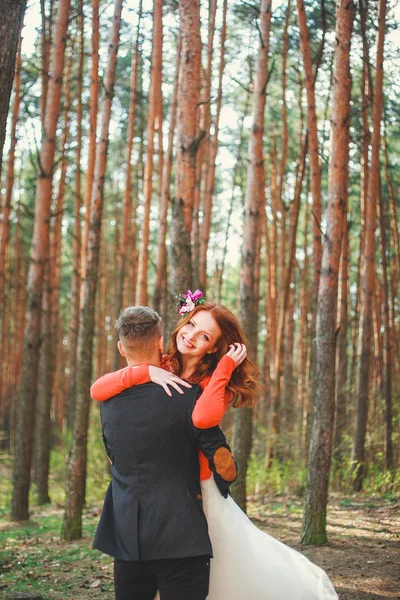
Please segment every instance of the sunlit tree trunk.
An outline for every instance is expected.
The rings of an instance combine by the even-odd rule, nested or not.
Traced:
[[[206,290],[207,280],[207,254],[211,223],[212,200],[214,192],[216,159],[218,148],[218,142],[219,124],[222,101],[222,92],[223,76],[225,64],[225,49],[226,27],[227,0],[224,0],[223,9],[223,19],[221,33],[221,51],[219,73],[219,83],[218,88],[216,113],[214,123],[214,132],[213,137],[209,144],[209,155],[205,165],[207,165],[203,203],[203,219],[201,227],[199,283],[202,290]]]
[[[369,111],[372,95],[372,90],[370,89],[369,56],[369,48],[366,29],[367,29],[368,3],[364,4],[363,0],[359,0],[360,26],[363,50],[361,94],[362,128],[361,153],[360,201],[360,213],[361,217],[360,230],[359,256],[357,261],[356,298],[354,312],[354,322],[352,338],[352,345],[353,349],[351,369],[351,382],[356,382],[357,376],[357,355],[359,352],[359,341],[361,306],[361,279],[362,263],[364,252],[365,226],[365,208],[368,189],[369,163],[369,151],[371,138],[369,124]]]
[[[351,0],[336,0],[336,19],[332,106],[331,127],[331,142],[328,190],[327,223],[322,258],[316,322],[314,385],[313,383],[307,487],[302,534],[302,544],[321,544],[327,542],[326,529],[326,512],[333,432],[335,388],[336,318],[339,264],[341,248],[341,242],[346,201],[348,176],[350,107],[351,86],[350,71],[350,45],[355,7]]]
[[[70,370],[68,384],[67,404],[66,411],[68,428],[72,428],[76,390],[77,352],[77,345],[79,326],[80,293],[81,279],[81,217],[80,213],[82,205],[82,187],[81,168],[83,103],[82,99],[83,81],[84,53],[84,33],[83,0],[80,0],[79,31],[79,52],[77,82],[77,125],[75,171],[74,208],[73,235],[72,249],[73,259],[73,270],[71,290],[71,301],[69,335],[69,368]]]
[[[154,307],[156,311],[161,313],[164,317],[167,313],[167,252],[166,245],[168,208],[170,201],[170,193],[172,169],[173,151],[173,145],[176,123],[178,89],[182,44],[182,38],[180,33],[177,43],[177,51],[176,66],[173,90],[170,106],[170,119],[168,141],[168,145],[163,167],[162,185],[160,201],[160,213],[157,243],[157,260],[156,277],[154,293]]]
[[[90,91],[90,99],[89,104],[90,108],[89,119],[89,136],[88,159],[87,170],[85,184],[84,207],[84,220],[82,233],[81,254],[81,264],[82,278],[85,276],[88,238],[89,234],[91,203],[96,157],[96,136],[100,85],[99,76],[99,0],[91,0],[92,12],[92,30],[91,34],[92,50],[91,54]]]
[[[123,195],[123,215],[117,273],[118,278],[117,283],[115,314],[117,319],[123,307],[124,288],[126,277],[126,269],[128,261],[129,243],[129,234],[131,226],[132,206],[132,161],[133,141],[136,121],[137,99],[137,90],[138,68],[140,45],[140,31],[142,15],[142,0],[140,0],[138,12],[138,21],[135,45],[132,52],[129,108],[125,158],[126,169],[125,180],[125,187]],[[120,360],[121,356],[115,343],[116,351],[114,357],[114,370],[120,369]]]
[[[200,0],[181,0],[179,4],[180,22],[180,29],[182,36],[182,57],[179,76],[177,145],[175,195],[172,200],[171,249],[170,259],[171,265],[171,288],[174,294],[184,292],[192,286],[191,233],[193,204],[196,176],[196,160],[198,148],[203,135],[196,137],[199,96],[200,65],[201,57],[200,30]]]
[[[206,184],[209,161],[210,143],[211,109],[211,86],[215,28],[217,4],[217,0],[208,0],[208,12],[209,16],[208,25],[206,64],[205,68],[201,68],[200,85],[200,101],[198,119],[197,136],[204,133],[204,140],[199,147],[196,158],[196,175],[193,207],[192,230],[192,255],[193,285],[196,287],[200,286],[205,293],[205,286],[200,280],[201,227],[199,215],[206,192]]]
[[[157,96],[161,96],[162,62],[162,0],[154,0],[153,25],[153,44],[151,62],[150,89],[148,103],[147,126],[147,146],[144,180],[143,209],[144,207],[140,238],[137,289],[137,303],[141,305],[147,305],[147,285],[148,271],[150,220],[150,214],[153,186],[154,135],[155,131],[156,108]]]
[[[382,94],[383,78],[384,43],[386,12],[386,0],[379,0],[379,22],[378,29],[375,84],[373,97],[372,138],[372,145],[365,216],[365,241],[362,280],[362,304],[361,341],[358,380],[356,426],[354,437],[353,457],[355,473],[353,486],[356,491],[361,491],[365,474],[365,441],[368,413],[370,364],[371,364],[372,329],[372,319],[375,272],[375,236],[377,209],[376,204],[379,191],[380,151],[380,129],[383,98]]]
[[[318,292],[322,253],[321,234],[320,228],[322,207],[321,209],[321,170],[319,158],[319,150],[317,120],[315,92],[315,75],[313,71],[312,59],[306,13],[304,0],[297,0],[297,5],[298,19],[300,31],[300,45],[303,58],[303,62],[305,74],[305,84],[307,96],[307,116],[308,142],[310,162],[310,174],[311,192],[313,201],[312,210],[313,214],[312,225],[313,247],[313,290],[314,306],[318,296]]]
[[[297,383],[294,376],[294,313],[295,291],[295,285],[294,280],[292,285],[289,289],[286,314],[284,344],[284,355],[283,378],[284,383],[283,396],[282,419],[282,429],[287,446],[284,450],[284,455],[292,455],[294,446],[293,432],[295,421],[295,412]]]
[[[242,260],[240,279],[240,319],[246,336],[254,353],[257,346],[257,317],[258,307],[255,303],[254,292],[254,274],[257,257],[257,249],[256,244],[261,216],[261,212],[265,205],[265,171],[263,145],[264,123],[264,116],[266,100],[266,85],[268,77],[268,63],[271,17],[271,0],[261,0],[260,7],[260,43],[258,51],[253,97],[252,118],[252,126],[249,139],[249,161],[247,173],[247,185],[244,218]],[[238,477],[234,485],[233,493],[236,501],[242,509],[246,510],[246,479],[247,467],[251,449],[252,425],[252,412],[250,407],[235,411],[233,451],[238,465]]]
[[[294,197],[290,211],[289,236],[289,246],[288,251],[287,266],[283,273],[284,278],[281,284],[281,289],[279,298],[278,317],[278,322],[276,340],[276,349],[274,358],[274,376],[271,389],[272,393],[272,418],[267,463],[270,468],[275,452],[275,446],[280,429],[281,413],[281,375],[283,363],[283,343],[285,322],[291,281],[293,272],[296,249],[296,240],[298,220],[300,209],[300,203],[304,177],[306,153],[307,151],[307,136],[304,141],[302,134],[302,129],[300,129],[299,153],[297,160],[297,167]]]
[[[299,363],[298,364],[298,406],[300,411],[299,424],[299,433],[298,440],[301,448],[306,448],[304,441],[306,436],[307,426],[308,403],[307,388],[307,368],[309,352],[308,335],[308,306],[307,299],[309,295],[309,284],[308,280],[309,266],[309,258],[307,253],[308,245],[308,235],[309,229],[310,209],[308,203],[305,203],[304,208],[305,213],[304,224],[304,241],[303,245],[304,257],[304,264],[300,276],[301,287],[300,291],[299,306],[300,314],[298,328],[298,338],[297,342]]]
[[[11,93],[13,84],[18,46],[18,42],[25,12],[26,0],[3,0],[2,9],[2,17],[0,25],[0,36],[2,47],[0,54],[0,174],[2,170],[2,158],[5,139],[8,112]]]
[[[18,140],[17,135],[17,127],[20,113],[21,93],[21,45],[22,39],[20,35],[15,70],[14,95],[10,136],[11,141],[8,159],[6,181],[6,186],[5,199],[2,208],[2,217],[0,233],[0,312],[3,305],[3,300],[5,277],[5,259],[10,237],[10,216],[14,184],[15,158],[15,152]]]
[[[339,470],[341,466],[341,460],[344,454],[343,450],[343,438],[348,424],[347,419],[348,412],[347,407],[348,402],[347,385],[348,345],[347,347],[348,299],[349,271],[349,242],[347,212],[347,197],[345,197],[345,213],[343,221],[342,248],[340,260],[338,311],[338,315],[337,320],[339,328],[337,339],[336,367],[337,371],[336,384],[336,404],[333,452],[337,463],[336,465]]]
[[[34,228],[31,251],[31,262],[29,270],[27,304],[25,322],[22,374],[19,394],[15,457],[13,476],[13,492],[11,513],[13,520],[23,520],[29,518],[28,501],[30,482],[30,471],[32,455],[33,417],[35,409],[41,325],[41,307],[44,267],[49,255],[49,229],[57,123],[59,116],[67,28],[69,19],[70,0],[61,0],[57,18],[52,59],[52,65],[48,91],[43,140],[39,159],[40,171],[37,179]]]
[[[392,387],[392,325],[390,317],[389,298],[389,268],[387,258],[387,250],[385,220],[384,204],[383,203],[381,182],[379,176],[379,187],[378,196],[379,200],[378,209],[378,216],[380,231],[381,259],[382,260],[383,282],[382,288],[383,296],[382,300],[383,308],[383,325],[384,329],[383,338],[383,353],[384,357],[383,364],[383,390],[385,402],[385,465],[387,469],[392,470],[394,465],[393,446],[392,434],[393,436],[393,410]]]
[[[44,127],[46,106],[48,89],[49,75],[50,57],[52,41],[53,15],[54,0],[50,0],[49,5],[49,13],[47,17],[46,12],[46,0],[40,0],[41,10],[41,83],[40,110],[42,128]]]
[[[110,37],[108,60],[104,80],[104,96],[102,108],[100,138],[96,154],[95,176],[93,185],[86,275],[83,284],[83,302],[80,320],[81,324],[78,340],[78,361],[79,369],[77,383],[77,392],[72,442],[68,458],[66,480],[66,506],[61,535],[64,540],[70,540],[80,538],[82,534],[82,513],[85,496],[85,490],[87,455],[87,438],[89,421],[90,389],[92,378],[92,361],[95,320],[95,304],[99,258],[99,250],[102,220],[104,184],[107,162],[107,154],[109,131],[115,76],[122,8],[123,0],[115,0],[113,22]]]
[[[35,455],[34,460],[35,482],[37,486],[39,505],[50,502],[49,489],[50,445],[51,430],[50,425],[50,415],[53,393],[54,375],[58,365],[60,303],[61,256],[62,224],[66,186],[67,159],[66,152],[66,147],[69,138],[71,93],[71,77],[73,61],[73,48],[72,46],[65,74],[64,114],[61,143],[60,175],[57,201],[50,234],[49,260],[46,265],[44,284],[42,319],[40,370],[41,372],[37,398],[35,426]]]

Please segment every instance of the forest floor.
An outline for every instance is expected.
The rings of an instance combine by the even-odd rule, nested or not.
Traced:
[[[303,553],[327,572],[335,586],[341,600],[377,600],[383,598],[400,598],[400,507],[398,498],[335,495],[331,496],[328,514],[328,526],[329,544],[322,547],[300,547],[299,540],[303,505],[299,498],[268,495],[250,500],[249,515],[260,528]],[[59,535],[63,510],[59,507],[47,507],[33,512],[31,521],[18,525],[4,520],[0,521],[0,598],[5,600],[18,598],[17,592],[30,593],[31,598],[49,600],[112,598],[112,565],[110,558],[90,549],[99,514],[99,508],[87,508],[84,517],[84,539],[74,543],[60,542]]]

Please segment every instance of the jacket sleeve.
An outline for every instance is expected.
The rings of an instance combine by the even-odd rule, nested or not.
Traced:
[[[208,460],[209,466],[214,475],[214,479],[222,495],[226,498],[228,494],[231,484],[236,480],[237,474],[237,467],[232,455],[229,445],[227,444],[225,436],[219,427],[215,427],[206,429],[201,429],[193,427],[195,436],[197,443],[201,450]]]
[[[231,393],[226,391],[226,387],[235,368],[235,363],[233,359],[228,356],[224,356],[219,362],[209,382],[205,387],[203,392],[197,401],[192,416],[193,423],[198,428],[205,429],[210,427],[214,427],[220,424],[231,399]]]
[[[136,367],[127,367],[105,375],[96,380],[91,387],[90,392],[93,399],[97,401],[105,401],[127,389],[133,386],[151,382],[149,374],[149,367],[147,364],[143,364]]]

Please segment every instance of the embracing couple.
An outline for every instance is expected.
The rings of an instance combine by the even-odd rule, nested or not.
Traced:
[[[229,487],[236,477],[236,466],[219,425],[229,405],[239,409],[254,402],[258,392],[257,369],[247,356],[246,342],[236,317],[226,307],[202,300],[201,292],[189,293],[182,298],[180,313],[182,317],[172,335],[168,352],[164,355],[159,316],[150,308],[137,306],[125,309],[116,322],[119,350],[127,361],[127,367],[98,379],[91,388],[92,397],[101,402],[103,438],[112,467],[112,480],[108,489],[93,546],[114,558],[115,600],[153,600],[158,591],[161,600],[309,600],[334,600],[338,597],[325,573],[304,556],[256,528],[229,495]]]

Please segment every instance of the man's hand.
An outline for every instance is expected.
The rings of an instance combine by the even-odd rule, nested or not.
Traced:
[[[188,383],[172,373],[162,368],[150,365],[149,368],[149,374],[151,381],[163,387],[168,396],[172,396],[172,392],[170,390],[168,386],[170,386],[181,394],[185,393],[180,386],[191,388],[192,386]]]
[[[227,351],[227,356],[229,356],[233,359],[236,364],[235,368],[239,366],[245,359],[247,356],[247,349],[245,345],[240,343],[234,343],[236,344],[232,344],[228,347],[230,348],[228,352]]]

